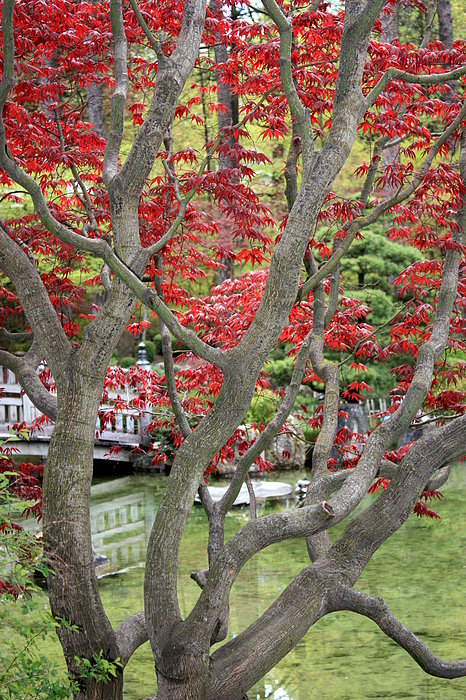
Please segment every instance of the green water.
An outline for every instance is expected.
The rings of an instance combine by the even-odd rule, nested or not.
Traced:
[[[445,498],[433,507],[441,514],[441,521],[418,520],[414,517],[375,555],[358,583],[361,590],[384,598],[395,614],[428,644],[433,652],[443,658],[453,660],[466,656],[466,601],[464,589],[466,530],[461,516],[466,494],[466,468],[458,466],[443,490]],[[466,697],[466,680],[447,681],[429,677],[370,621],[348,612],[329,615],[312,627],[300,644],[249,693],[249,698],[283,700],[386,698],[417,698],[453,700]],[[230,634],[236,635],[259,616],[308,560],[304,541],[297,540],[270,547],[248,563],[237,580],[232,592]],[[206,566],[207,527],[201,508],[195,508],[183,539],[179,579],[180,601],[183,613],[187,613],[196,599],[198,588],[189,578],[190,571]],[[100,592],[112,622],[118,623],[126,616],[142,608],[143,568],[135,568],[122,575],[101,579]],[[149,646],[145,645],[132,657],[125,674],[125,699],[138,700],[154,693],[153,664]],[[144,492],[157,503],[163,488],[163,478],[133,477],[127,485],[127,493]],[[247,518],[247,511],[239,510],[227,518],[227,533],[232,535]],[[274,477],[295,484],[299,474],[281,474]]]
[[[433,506],[441,516],[441,521],[411,518],[375,555],[358,583],[358,589],[383,598],[400,620],[423,639],[435,654],[449,661],[466,657],[466,602],[464,586],[466,530],[462,512],[466,494],[466,468],[458,465],[443,490],[445,498]],[[349,612],[329,615],[312,627],[301,643],[249,692],[249,698],[281,700],[400,698],[455,700],[466,697],[466,679],[448,681],[428,677],[404,651],[383,635],[373,623]],[[142,609],[143,563],[144,550],[155,511],[166,482],[164,477],[135,476],[98,484],[94,487],[91,508],[95,549],[111,559],[113,569],[122,572],[101,578],[99,584],[104,605],[112,622],[115,626],[130,614]],[[304,541],[297,540],[270,547],[247,564],[234,585],[231,598],[230,635],[236,635],[259,616],[308,560]],[[190,610],[198,594],[198,586],[189,579],[189,573],[206,565],[207,526],[202,509],[196,506],[188,523],[182,545],[179,575],[180,604],[184,615]],[[146,643],[132,658],[125,672],[125,700],[140,700],[156,692],[151,648]],[[248,519],[247,511],[239,509],[227,517],[227,536],[232,534]],[[45,641],[47,653],[58,659],[60,652],[57,641]],[[271,477],[294,484],[302,474],[288,474]],[[272,506],[266,512],[284,507]]]

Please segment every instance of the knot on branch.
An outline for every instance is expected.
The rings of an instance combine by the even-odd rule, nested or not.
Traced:
[[[335,516],[335,512],[332,506],[326,501],[322,501],[321,505],[324,512],[330,516],[330,517],[334,517]]]

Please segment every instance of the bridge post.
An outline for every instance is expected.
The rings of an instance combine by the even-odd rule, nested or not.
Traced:
[[[150,436],[148,432],[148,427],[151,421],[151,414],[147,411],[142,411],[140,415],[138,427],[138,431],[140,438],[140,444],[144,447],[150,446],[151,440]],[[146,370],[150,368],[150,363],[147,356],[147,351],[144,343],[142,340],[138,347],[136,365],[140,368]]]

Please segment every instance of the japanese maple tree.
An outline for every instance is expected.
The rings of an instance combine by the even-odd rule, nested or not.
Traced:
[[[47,582],[52,612],[80,630],[58,629],[69,672],[80,686],[79,698],[122,698],[124,667],[135,650],[149,639],[154,654],[158,698],[240,698],[300,640],[314,622],[332,611],[348,609],[370,617],[429,673],[447,678],[466,675],[466,662],[442,662],[392,615],[384,603],[353,588],[372,554],[412,514],[436,516],[426,503],[449,476],[448,463],[464,454],[463,368],[453,355],[464,347],[464,244],[466,156],[463,132],[466,110],[463,100],[466,46],[463,40],[447,46],[427,35],[418,47],[384,39],[380,20],[396,10],[396,2],[348,0],[342,8],[323,2],[212,3],[207,10],[205,0],[78,3],[67,0],[2,0],[0,175],[7,207],[0,231],[2,343],[14,343],[18,327],[29,347],[22,357],[0,349],[0,362],[15,372],[27,395],[54,425],[43,481],[43,525],[45,553],[54,573]],[[100,404],[108,405],[110,393],[129,385],[138,390],[132,407],[155,416],[148,432],[160,428],[162,407],[177,448],[167,487],[148,544],[145,580],[145,609],[113,629],[103,609],[95,577],[89,515],[94,439]],[[324,403],[310,423],[319,430],[312,457],[312,481],[302,508],[255,518],[225,543],[224,520],[253,464],[265,467],[261,454],[287,422],[302,382],[317,382],[324,388]],[[287,538],[305,538],[310,561],[255,624],[211,653],[211,645],[227,637],[229,593],[239,571],[259,550]],[[352,255],[352,243],[378,221],[388,237],[416,250],[418,259],[393,280],[401,301],[385,326],[388,342],[368,320],[369,304],[351,296],[339,262]],[[348,438],[338,426],[340,396],[357,401],[369,387],[361,378],[340,387],[340,362],[362,373],[368,363],[396,361],[396,383],[385,419],[336,467],[330,451]],[[208,568],[192,574],[202,590],[188,618],[182,619],[177,595],[177,566],[181,538],[197,492],[209,521]],[[165,374],[107,367],[123,331],[138,333],[151,321],[139,319],[142,305],[149,309],[161,330]],[[267,358],[278,342],[286,342],[295,361],[289,386],[278,392],[275,417],[250,439],[241,426],[254,394],[268,386]],[[267,206],[260,194],[260,170],[270,163],[268,141],[280,144],[286,206]],[[106,140],[86,118],[84,95],[94,85],[111,98]],[[225,496],[213,503],[203,477],[223,458],[235,462],[235,472]],[[203,95],[212,113],[225,113],[225,100],[216,100],[214,83],[223,86],[238,107],[205,144]],[[432,430],[402,451],[391,448],[422,410],[432,415]],[[348,162],[355,138],[367,155],[356,166],[351,197],[340,192],[337,178]],[[81,675],[82,663],[101,657],[121,663],[110,680]],[[102,426],[127,407],[120,395],[100,417]],[[175,371],[172,342],[187,348],[183,367]],[[228,267],[238,274],[213,287],[213,275]],[[347,526],[332,545],[327,530],[347,518]],[[368,507],[353,514],[370,488],[378,496]],[[397,145],[401,157],[387,162],[382,154]],[[48,369],[35,372],[44,358]]]

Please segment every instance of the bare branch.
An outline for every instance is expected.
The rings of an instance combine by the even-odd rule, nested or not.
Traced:
[[[310,356],[314,372],[325,381],[325,393],[323,413],[323,423],[313,450],[313,463],[312,472],[314,477],[325,474],[327,470],[327,463],[337,430],[338,422],[339,382],[338,365],[324,359],[323,349],[324,343],[325,317],[324,292],[322,283],[317,285],[314,291],[313,318],[313,325]]]
[[[0,326],[0,339],[9,344],[16,342],[24,342],[30,340],[32,341],[34,337],[32,331],[16,332],[11,332],[4,328]]]
[[[131,6],[139,24],[144,33],[149,41],[150,44],[157,56],[159,63],[162,63],[165,57],[162,46],[158,38],[152,33],[144,19],[140,10],[135,0],[129,0]]]
[[[97,224],[95,216],[95,210],[87,189],[75,165],[71,162],[70,168],[75,180],[72,184],[75,194],[85,208],[91,223],[88,227],[90,230],[97,231]],[[55,122],[57,126],[59,140],[63,155],[66,150],[66,146],[59,115],[57,108],[54,108],[54,114]],[[81,191],[80,195],[75,184],[77,183]]]
[[[349,610],[373,620],[384,633],[409,653],[419,666],[430,675],[442,678],[458,678],[466,675],[466,660],[455,662],[446,662],[435,656],[423,642],[397,619],[389,609],[383,599],[374,597],[348,587],[341,586],[330,591],[329,597],[336,610]]]
[[[301,385],[310,351],[311,334],[310,332],[303,342],[297,356],[291,379],[278,411],[259,436],[243,455],[238,459],[236,469],[229,486],[218,505],[219,510],[225,514],[232,506],[251,465],[270,444],[285,422],[292,409]]]
[[[250,500],[250,514],[251,520],[255,520],[257,517],[256,498],[253,486],[248,472],[245,478],[245,481],[247,488]]]
[[[330,516],[317,504],[308,505],[292,513],[268,516],[250,522],[228,542],[215,561],[205,587],[188,619],[193,626],[198,615],[207,615],[212,595],[219,600],[225,599],[237,574],[247,560],[265,546],[290,537],[310,537],[342,520],[361,501],[377,471],[387,445],[409,425],[429,388],[435,359],[444,348],[448,335],[449,318],[455,296],[450,287],[456,288],[459,262],[459,254],[455,251],[448,250],[438,303],[438,310],[431,338],[421,349],[413,381],[400,408],[376,430],[370,436],[357,467],[351,472],[330,504],[334,514]],[[442,445],[435,455],[436,464],[443,457],[448,460],[460,454],[457,439],[458,432],[466,420],[465,415],[442,429],[437,435],[442,435]],[[418,452],[433,440],[431,435],[420,440],[403,461],[408,466]],[[419,469],[414,478],[421,480],[420,489],[431,475]],[[407,518],[413,504],[409,503],[402,511]],[[394,530],[384,524],[384,539]],[[415,487],[407,491],[416,498],[419,492]],[[353,531],[350,525],[338,542],[345,540],[345,533]],[[347,546],[340,545],[345,558],[348,550]],[[355,557],[355,561],[361,566],[362,556]],[[395,526],[394,519],[390,526],[396,530],[399,525]],[[425,459],[424,469],[430,463]],[[374,533],[376,529],[371,521]]]
[[[129,153],[121,169],[112,183],[112,190],[118,191],[133,199],[137,199],[152,168],[157,154],[168,128],[172,121],[178,98],[191,71],[197,56],[203,29],[206,7],[206,0],[185,0],[182,24],[175,50],[159,64],[153,98],[144,121],[137,133]],[[120,6],[122,0],[113,0],[117,2]]]
[[[425,28],[424,35],[420,44],[420,48],[426,48],[430,42],[435,18],[437,13],[436,0],[427,0],[426,17],[426,23]]]
[[[41,347],[54,374],[57,381],[62,366],[71,350],[71,346],[50,301],[37,269],[20,246],[15,243],[2,226],[0,226],[0,267],[12,282],[29,323],[34,333],[35,338]]]
[[[110,291],[112,284],[111,286],[110,271],[108,265],[105,263],[102,268],[100,273],[102,284],[104,288],[107,292]]]
[[[313,151],[313,138],[309,115],[300,99],[293,79],[291,53],[293,37],[291,20],[287,18],[278,4],[273,0],[262,0],[262,4],[278,29],[280,37],[280,73],[282,86],[292,115],[296,121],[298,131],[302,141],[302,147],[304,155],[303,161],[304,175],[309,176],[309,158]]]

